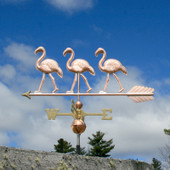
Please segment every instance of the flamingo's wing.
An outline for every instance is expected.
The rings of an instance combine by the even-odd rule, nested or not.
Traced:
[[[47,59],[41,62],[41,68],[43,68],[44,72],[49,73],[50,73],[58,71],[59,65],[58,67],[58,63],[54,60],[51,59]]]
[[[113,73],[120,70],[121,66],[122,66],[120,62],[118,60],[114,59],[109,59],[104,62],[104,66],[103,66],[106,71],[106,72]]]
[[[71,65],[72,69],[76,72],[77,72],[81,73],[86,71],[90,71],[90,67],[91,67],[87,61],[82,59],[77,59],[73,61]]]

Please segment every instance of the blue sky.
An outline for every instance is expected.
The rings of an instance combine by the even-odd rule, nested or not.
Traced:
[[[109,57],[118,57],[121,62],[127,65],[135,66],[146,72],[145,75],[148,79],[153,78],[159,80],[167,76],[169,65],[168,55],[169,51],[169,29],[170,25],[169,20],[169,2],[151,1],[130,1],[126,2],[122,1],[110,1],[106,3],[105,1],[90,1],[90,6],[83,5],[84,1],[80,5],[80,7],[75,5],[75,9],[70,7],[66,4],[61,7],[58,5],[61,1],[39,1],[34,1],[28,0],[26,1],[17,1],[12,3],[9,1],[1,3],[0,19],[1,23],[1,44],[4,48],[4,41],[14,41],[18,43],[22,43],[36,47],[40,45],[45,47],[50,57],[61,56],[65,48],[69,46],[74,48],[75,52],[78,57],[92,57],[95,61],[94,52],[98,47],[103,47],[107,52]],[[65,62],[62,58],[61,65],[64,65]],[[56,5],[50,5],[52,2]],[[83,9],[82,6],[86,6]],[[50,48],[54,50],[49,50]]]
[[[0,56],[1,60],[0,65],[1,71],[0,75],[1,101],[4,100],[0,107],[0,119],[3,123],[0,126],[1,136],[0,145],[14,146],[31,149],[52,150],[55,142],[61,137],[71,141],[73,145],[76,141],[74,136],[70,130],[70,126],[65,125],[63,128],[65,133],[60,134],[62,123],[66,121],[71,124],[71,118],[60,118],[55,121],[48,121],[45,112],[45,108],[60,108],[61,112],[69,111],[70,97],[46,98],[35,98],[30,101],[20,96],[20,94],[29,90],[33,91],[37,90],[41,79],[42,73],[36,70],[34,65],[39,56],[34,56],[34,50],[39,46],[43,46],[47,52],[47,57],[56,60],[59,64],[63,71],[63,79],[59,78],[55,72],[54,75],[60,93],[70,89],[74,75],[66,69],[65,65],[69,57],[64,57],[62,53],[68,47],[74,48],[75,54],[75,58],[84,58],[94,67],[96,74],[95,78],[88,73],[85,74],[94,91],[101,90],[104,86],[106,78],[106,74],[101,72],[98,68],[98,63],[102,55],[95,57],[95,52],[99,46],[103,48],[107,51],[107,58],[116,58],[128,69],[128,77],[119,72],[118,74],[126,92],[134,85],[143,85],[155,88],[155,100],[153,101],[140,104],[135,104],[127,99],[102,98],[83,98],[84,106],[84,110],[91,112],[100,112],[101,108],[109,107],[116,111],[112,116],[115,116],[111,123],[101,122],[100,118],[87,118],[86,121],[89,127],[83,135],[84,141],[82,145],[86,146],[87,140],[85,139],[97,130],[102,130],[99,124],[103,124],[103,130],[107,136],[115,139],[117,147],[113,153],[113,157],[122,158],[141,158],[142,160],[149,161],[158,155],[157,149],[167,143],[168,139],[163,133],[162,129],[170,127],[169,105],[170,97],[169,91],[170,89],[170,30],[170,1],[166,0],[162,1],[158,0],[153,1],[149,0],[138,1],[132,0],[127,1],[81,0],[39,0],[35,1],[31,0],[0,0]],[[42,92],[51,91],[53,88],[51,81],[48,77],[43,87]],[[113,91],[113,85],[118,89],[115,79],[111,79],[109,83],[108,90]],[[83,80],[81,80],[81,90],[86,90]],[[44,140],[44,144],[38,145],[39,140]],[[129,127],[125,135],[123,132],[125,127]],[[45,130],[52,129],[50,134]],[[127,144],[122,141],[127,141],[129,147],[125,146]],[[158,140],[154,146],[152,142]],[[133,147],[135,142],[139,144]],[[54,133],[59,135],[54,137]],[[146,143],[146,138],[148,138],[148,142]],[[109,129],[112,128],[113,132]]]

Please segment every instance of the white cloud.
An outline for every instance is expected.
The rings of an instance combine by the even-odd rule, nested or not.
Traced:
[[[31,148],[45,150],[53,149],[51,142],[56,142],[56,138],[59,138],[62,134],[62,128],[63,120],[58,122],[57,121],[53,122],[48,121],[46,113],[44,108],[54,108],[58,107],[62,110],[68,110],[64,109],[68,104],[68,102],[63,100],[63,98],[61,97],[57,99],[45,97],[46,98],[34,98],[30,100],[24,97],[19,94],[15,93],[15,91],[11,90],[0,82],[0,89],[1,93],[0,100],[1,100],[0,107],[0,122],[1,120],[0,128],[1,140],[1,144],[5,145],[9,144],[11,140],[18,144],[18,146],[25,148]],[[9,132],[14,132],[17,134],[15,138],[11,138],[6,134]],[[61,129],[59,135],[53,135],[56,133],[56,129]],[[42,143],[44,144],[38,146],[37,147],[38,143]],[[65,124],[64,128],[67,129]],[[43,142],[46,141],[48,143]]]
[[[84,105],[83,110],[89,113],[101,113],[101,109],[106,108],[112,109],[112,113],[108,113],[113,116],[113,120],[101,120],[102,117],[88,116],[84,119],[87,126],[86,131],[81,136],[81,146],[87,146],[88,138],[93,133],[99,130],[106,133],[106,138],[113,138],[115,148],[111,154],[116,158],[142,158],[145,160],[150,160],[155,156],[159,148],[163,146],[167,141],[167,137],[163,132],[163,128],[170,128],[170,104],[170,95],[162,96],[155,96],[155,100],[143,103],[136,104],[127,97],[81,97],[80,100],[82,100]],[[70,111],[71,98],[76,99],[76,97],[66,98],[60,97],[33,97],[29,100],[18,93],[23,93],[23,90],[37,90],[41,79],[41,77],[36,79],[29,75],[25,77],[22,73],[18,74],[18,69],[11,65],[0,66],[4,70],[8,67],[11,73],[14,71],[16,83],[5,85],[0,81],[0,89],[1,93],[0,98],[0,137],[2,142],[0,144],[7,145],[12,141],[18,144],[19,147],[30,149],[49,150],[53,150],[53,146],[57,141],[61,137],[70,142],[75,146],[76,144],[76,136],[72,131],[70,127],[73,120],[73,117],[66,117],[58,116],[56,120],[48,121],[45,109],[48,108],[59,108],[61,113],[71,112]],[[142,85],[147,86],[140,70],[134,67],[127,67],[128,73],[128,77],[121,73],[117,74],[126,92],[135,85]],[[25,45],[15,43],[5,48],[6,53],[18,62],[23,64],[29,62],[28,59],[32,54],[33,48]],[[93,92],[97,92],[103,89],[106,79],[106,74],[101,73],[101,77],[97,80],[93,79],[94,84],[93,88]],[[110,75],[110,79],[107,90],[109,92],[118,92],[119,88],[118,84],[114,77]],[[50,91],[53,87],[50,79],[47,79],[43,87],[43,91]],[[6,134],[9,132],[14,132],[18,135],[12,138]],[[10,81],[12,77],[6,73],[0,74],[1,78],[6,75]],[[29,65],[35,64],[33,58]],[[66,85],[68,90],[71,87]],[[13,53],[9,50],[13,48]],[[24,55],[25,59],[20,58]]]
[[[12,63],[13,64],[8,64],[1,66],[0,67],[1,70],[0,75],[1,81],[9,85],[10,88],[15,90],[15,92],[21,91],[21,89],[24,90],[28,90],[33,89],[33,91],[38,90],[39,85],[41,81],[42,76],[42,72],[38,71],[35,67],[35,64],[37,60],[41,54],[35,55],[34,52],[33,47],[27,45],[14,42],[8,45],[8,46],[4,48],[5,53],[7,57],[6,58],[8,62]],[[51,80],[48,74],[42,88],[43,92],[48,92],[54,90],[54,88]],[[61,87],[61,79],[56,73],[52,73],[55,78],[56,84],[58,86],[59,90],[62,90],[66,88],[63,84]],[[38,76],[35,78],[31,77],[33,73],[37,73]],[[15,81],[15,84],[10,82]],[[10,62],[9,60],[10,57]]]
[[[7,65],[1,66],[0,67],[1,72],[0,70],[0,76],[1,80],[3,80],[5,82],[11,82],[13,79],[14,81],[14,79],[16,75],[16,71],[14,67],[12,65],[8,64]]]
[[[63,10],[61,11],[65,11],[69,13],[74,13],[72,12],[84,10],[92,8],[94,4],[94,0],[45,0],[49,3],[58,9]]]
[[[165,83],[166,85],[170,85],[170,78],[166,78],[168,79],[165,79]]]
[[[36,57],[35,57],[33,48],[30,46],[23,44],[21,44],[13,42],[14,43],[12,43],[6,47],[4,49],[5,53],[11,58],[18,62],[20,64],[16,65],[20,68],[19,69],[23,71],[31,69],[29,68],[33,66],[34,66],[36,61]]]
[[[142,158],[150,161],[154,156],[158,156],[159,153],[158,148],[164,145],[167,141],[167,137],[164,133],[162,129],[170,127],[170,114],[169,116],[170,107],[168,103],[170,102],[170,96],[159,97],[155,96],[156,100],[143,103],[136,104],[127,97],[98,97],[86,98],[84,101],[84,109],[88,112],[101,112],[102,108],[107,108],[112,109],[112,114],[108,113],[112,116],[113,120],[109,121],[100,120],[100,118],[94,117],[87,117],[86,121],[88,124],[86,132],[89,134],[85,138],[91,133],[95,133],[95,131],[100,130],[106,133],[107,138],[113,138],[114,143],[116,146],[112,153],[113,156],[119,158]],[[124,87],[126,92],[135,85],[142,85],[147,86],[141,76],[140,70],[133,68],[128,67],[128,75],[126,78],[123,74],[119,74],[120,81]],[[109,92],[118,92],[119,87],[116,81],[112,78],[109,82],[107,90]],[[100,78],[100,82],[96,84],[93,88],[98,91],[103,89],[105,83],[106,75]],[[86,139],[83,144],[87,143]]]
[[[7,134],[6,133],[1,131],[0,136],[1,141],[0,139],[0,145],[4,145],[8,144],[10,140]]]

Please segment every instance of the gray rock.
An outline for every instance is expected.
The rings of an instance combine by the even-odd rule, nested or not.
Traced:
[[[149,164],[144,162],[132,160],[124,160],[108,158],[94,157],[77,155],[65,154],[54,152],[48,152],[29,150],[20,149],[1,146],[0,147],[0,170],[153,170],[153,167]]]

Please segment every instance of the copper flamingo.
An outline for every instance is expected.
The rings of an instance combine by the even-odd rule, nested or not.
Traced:
[[[86,60],[82,59],[78,59],[74,60],[71,64],[71,62],[74,58],[75,54],[73,50],[73,49],[68,47],[64,50],[63,55],[66,56],[66,54],[71,53],[71,55],[66,64],[66,68],[71,72],[76,73],[75,76],[72,86],[70,91],[67,91],[67,93],[73,93],[73,90],[78,76],[78,81],[79,79],[79,75],[81,75],[81,76],[84,80],[88,88],[87,93],[93,89],[90,87],[86,77],[82,74],[83,72],[88,71],[91,73],[89,74],[95,75],[95,71],[94,70],[89,64]],[[79,88],[78,91],[79,93]]]
[[[55,80],[51,73],[56,72],[57,72],[57,73],[61,78],[63,77],[63,73],[61,69],[56,61],[52,59],[47,59],[43,60],[46,55],[46,51],[43,46],[42,48],[41,46],[37,48],[34,53],[37,54],[38,52],[42,52],[42,54],[40,58],[36,61],[36,69],[42,72],[43,72],[42,80],[41,81],[38,91],[34,91],[37,92],[41,92],[41,89],[43,84],[45,80],[45,76],[47,73],[50,77],[52,81],[54,86],[54,90],[52,91],[53,93],[57,91],[58,89],[56,85]]]
[[[97,57],[99,53],[100,55],[100,53],[104,55],[102,57],[98,64],[99,68],[102,72],[104,72],[108,73],[107,76],[106,82],[104,88],[104,90],[99,92],[106,92],[106,88],[108,84],[109,80],[109,79],[110,74],[114,74],[113,75],[116,79],[120,87],[120,91],[118,92],[122,92],[124,89],[121,84],[119,79],[116,75],[115,72],[121,71],[126,75],[127,75],[127,71],[125,67],[120,63],[121,62],[115,59],[108,59],[104,62],[104,60],[106,59],[106,53],[104,49],[102,48],[98,48],[95,53],[96,57]],[[101,65],[103,64],[103,66]],[[105,62],[103,63],[105,64],[102,63]]]

